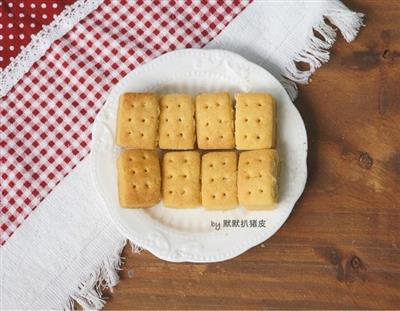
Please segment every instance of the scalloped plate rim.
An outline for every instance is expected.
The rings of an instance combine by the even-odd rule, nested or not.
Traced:
[[[121,85],[127,83],[143,72],[150,70],[158,65],[162,65],[168,58],[176,56],[180,54],[198,54],[194,56],[212,55],[214,53],[215,55],[222,54],[235,59],[257,69],[280,85],[280,89],[284,92],[286,101],[292,105],[301,121],[302,131],[304,135],[305,155],[303,163],[304,168],[302,181],[298,184],[295,198],[289,212],[283,216],[282,222],[271,231],[266,233],[264,237],[260,234],[250,239],[246,239],[246,243],[238,243],[228,250],[216,255],[201,255],[193,256],[189,254],[177,255],[172,252],[166,253],[156,247],[144,239],[132,234],[125,224],[121,224],[116,220],[111,211],[107,206],[107,200],[103,195],[98,186],[96,180],[96,170],[94,158],[97,150],[94,148],[90,156],[91,176],[95,181],[97,194],[98,193],[105,203],[107,212],[115,225],[122,234],[128,237],[128,239],[149,251],[156,256],[163,260],[175,262],[215,262],[230,259],[265,241],[272,236],[283,226],[301,195],[306,185],[307,177],[307,156],[308,148],[307,135],[304,123],[299,112],[289,98],[283,87],[276,78],[263,68],[247,60],[241,56],[232,52],[223,50],[191,49],[185,49],[167,53],[137,68],[129,73],[116,84],[111,90],[105,104],[96,119],[93,129],[93,143],[94,145],[99,119],[100,121],[110,100],[117,95]]]

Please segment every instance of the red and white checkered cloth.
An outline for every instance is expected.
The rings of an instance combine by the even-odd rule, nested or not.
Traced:
[[[249,3],[237,1],[146,1],[108,0],[89,15],[62,38],[54,42],[48,51],[1,101],[2,135],[1,147],[2,151],[1,199],[0,244],[4,243],[52,189],[88,154],[91,137],[91,126],[111,87],[137,66],[168,51],[183,48],[200,47],[215,37]]]

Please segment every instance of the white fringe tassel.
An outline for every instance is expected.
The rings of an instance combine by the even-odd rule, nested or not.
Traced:
[[[336,30],[326,22],[326,19],[338,28],[347,42],[351,42],[357,35],[359,30],[363,25],[363,18],[364,14],[350,11],[345,5],[338,1],[334,1],[330,7],[326,9],[326,11],[318,25],[314,26],[311,32],[305,47],[294,56],[292,61],[286,65],[281,82],[288,92],[289,96],[294,100],[297,96],[297,88],[296,83],[303,84],[308,84],[310,76],[323,64],[329,61],[330,54],[329,50],[335,41],[336,37]],[[305,70],[300,70],[296,65],[297,62],[302,62],[308,64],[309,69]],[[323,40],[315,36],[314,31],[319,33]]]
[[[118,271],[121,270],[121,266],[124,258],[121,257],[121,253],[126,243],[125,239],[122,244],[117,248],[116,252],[105,259],[95,272],[92,273],[85,281],[81,281],[76,291],[72,294],[70,296],[63,309],[74,310],[75,301],[85,310],[98,310],[102,308],[106,302],[105,298],[102,295],[102,291],[106,288],[112,289],[119,281]]]
[[[122,244],[117,248],[116,252],[105,259],[95,272],[92,273],[85,281],[81,281],[75,293],[71,294],[63,309],[68,310],[74,310],[76,301],[84,310],[98,310],[103,308],[107,300],[102,295],[102,291],[109,288],[112,293],[114,286],[118,284],[119,280],[118,270],[120,271],[125,258],[120,256],[127,241],[125,239]],[[132,253],[139,253],[144,249],[131,241],[128,241],[132,249]]]
[[[139,246],[133,242],[131,241],[129,241],[129,243],[131,247],[133,253],[138,254],[142,252],[143,248],[140,246]]]

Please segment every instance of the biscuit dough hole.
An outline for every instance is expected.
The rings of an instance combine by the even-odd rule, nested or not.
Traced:
[[[215,199],[216,197],[216,195],[212,195],[212,198]]]

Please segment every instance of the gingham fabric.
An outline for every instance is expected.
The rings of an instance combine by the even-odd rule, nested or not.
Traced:
[[[139,65],[166,52],[176,49],[202,46],[218,34],[249,3],[237,1],[132,1],[108,0],[78,24],[60,40],[55,41],[48,51],[1,101],[2,133],[2,169],[1,183],[2,187],[0,241],[2,245],[49,192],[88,154],[91,137],[91,126],[111,87],[129,72]]]

